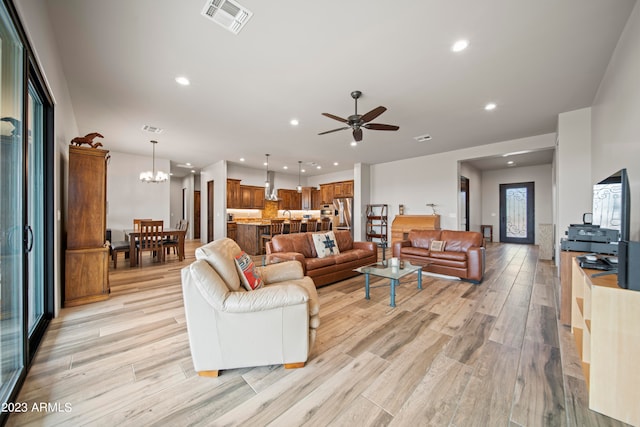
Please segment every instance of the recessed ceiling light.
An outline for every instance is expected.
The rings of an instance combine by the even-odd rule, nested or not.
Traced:
[[[245,160],[245,158],[240,158],[239,160],[240,162],[244,162]]]
[[[290,124],[293,126],[297,126],[299,123],[300,122],[296,119],[292,119],[291,121],[290,119]]]
[[[319,164],[318,166],[317,164],[316,169],[321,169],[322,168]]]
[[[451,49],[454,52],[459,52],[464,50],[468,47],[469,43],[467,40],[462,39],[457,41],[453,44],[453,45]]]
[[[189,79],[183,76],[178,76],[180,77],[176,77],[175,80],[178,84],[185,86],[191,85]]]
[[[284,170],[288,169],[288,166],[284,165],[286,166],[283,166],[283,169],[286,169]]]
[[[340,164],[338,162],[334,162],[333,164],[334,166],[338,166]]]
[[[508,161],[507,164],[510,165],[514,164],[514,161]]]
[[[353,147],[357,146],[357,142],[355,141],[353,141],[349,144]]]
[[[496,104],[491,102],[485,105],[484,109],[488,111],[494,110],[497,106]]]
[[[195,174],[197,172],[194,170],[190,170],[192,171],[190,172]]]
[[[266,166],[269,164],[266,162],[264,162],[263,165]]]
[[[186,166],[191,166],[192,164],[188,162],[184,164],[188,165]]]
[[[305,169],[301,169],[301,172],[304,173],[307,171]]]
[[[423,142],[428,141],[432,139],[432,136],[428,134],[424,134],[426,135],[417,136],[413,138],[419,142]]]

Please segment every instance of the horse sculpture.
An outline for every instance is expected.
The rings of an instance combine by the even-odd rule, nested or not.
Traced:
[[[71,144],[79,146],[83,144],[87,144],[93,148],[97,148],[103,145],[99,142],[93,142],[94,139],[98,137],[100,138],[104,138],[100,133],[95,132],[87,134],[83,137],[76,137],[71,140]]]

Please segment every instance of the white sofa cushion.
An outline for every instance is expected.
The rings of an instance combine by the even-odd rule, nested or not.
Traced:
[[[224,238],[209,243],[196,249],[195,254],[198,260],[202,259],[207,261],[216,271],[224,281],[231,291],[238,291],[241,287],[241,283],[235,261],[235,257],[242,251],[236,242],[228,238]]]

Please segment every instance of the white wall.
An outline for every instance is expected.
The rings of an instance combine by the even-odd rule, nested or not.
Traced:
[[[557,264],[559,260],[559,244],[570,224],[581,223],[583,213],[590,212],[592,204],[591,155],[591,108],[587,108],[560,114],[558,120],[558,135],[555,161],[556,165],[557,211],[555,225],[556,243],[555,247]]]
[[[234,164],[227,164],[228,178],[233,179],[240,179],[242,185],[264,186],[266,178],[266,169],[259,169],[244,167]],[[275,171],[274,176],[274,184],[276,189],[295,189],[298,184],[298,179],[297,170],[295,175]],[[307,186],[307,178],[302,173],[300,180],[302,186]]]
[[[60,61],[60,57],[48,16],[45,0],[21,0],[14,3],[33,49],[40,69],[46,81],[47,87],[54,101],[54,138],[56,146],[56,151],[54,155],[54,193],[55,225],[54,236],[55,240],[54,251],[54,316],[58,315],[61,304],[62,281],[61,274],[64,257],[62,251],[62,234],[65,227],[66,209],[66,192],[61,188],[67,188],[68,156],[68,145],[72,138],[80,135],[78,129],[66,79]]]
[[[113,239],[116,240],[116,235],[123,239],[123,235],[118,234],[121,230],[133,228],[133,218],[150,218],[165,221],[165,227],[175,225],[171,222],[170,201],[170,182],[156,183],[144,183],[139,180],[140,172],[150,170],[152,166],[152,157],[133,155],[111,151],[107,174],[107,227],[112,229]],[[156,170],[169,171],[170,165],[169,160],[155,158]],[[108,141],[105,146],[108,150]]]
[[[427,207],[426,203],[435,203],[437,212],[441,217],[441,228],[457,230],[458,226],[459,161],[497,155],[515,151],[553,148],[555,144],[555,134],[547,134],[537,136],[507,141],[427,156],[373,165],[371,167],[371,203],[385,203],[389,205],[390,221],[398,214],[398,204],[405,204],[405,214],[431,214],[431,208]]]
[[[636,4],[612,57],[598,91],[592,109],[592,143],[591,147],[592,155],[591,163],[592,167],[590,185],[599,181],[622,168],[627,168],[631,190],[631,219],[630,236],[632,240],[640,241],[640,76],[640,2]]]
[[[536,231],[539,224],[553,224],[552,209],[552,165],[544,165],[524,167],[518,167],[482,172],[482,195],[483,199],[482,220],[484,224],[493,226],[493,242],[500,242],[499,211],[499,184],[504,184],[528,182],[534,182],[534,214]],[[539,244],[537,231],[535,237],[535,244]]]
[[[324,184],[334,182],[353,180],[354,178],[354,170],[342,170],[344,171],[330,172],[325,174],[313,176],[308,177],[307,182],[307,186],[313,187],[317,187],[321,184]]]

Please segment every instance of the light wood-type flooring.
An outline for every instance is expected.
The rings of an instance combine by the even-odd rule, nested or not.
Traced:
[[[403,279],[397,293],[397,308],[389,308],[389,287],[373,288],[370,301],[364,299],[364,278],[360,276],[320,288],[321,322],[314,350],[305,368],[286,370],[280,365],[223,371],[218,378],[199,377],[192,368],[180,283],[180,269],[192,261],[197,242],[188,242],[185,262],[169,256],[165,264],[153,264],[146,257],[142,267],[131,269],[121,258],[118,269],[110,272],[112,294],[110,300],[64,310],[51,324],[17,400],[29,406],[29,412],[10,415],[7,425],[120,426],[235,426],[328,426],[615,426],[624,424],[589,410],[585,383],[570,329],[557,323],[559,282],[552,262],[538,260],[536,245],[488,244],[486,278],[481,285],[424,276],[424,290],[417,291],[415,274]],[[32,411],[33,404],[49,403],[49,411]],[[374,279],[372,285],[384,284],[383,279]]]

